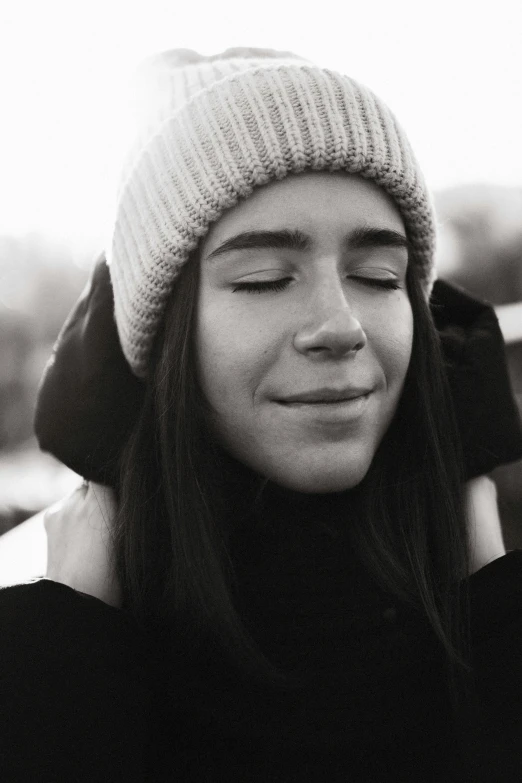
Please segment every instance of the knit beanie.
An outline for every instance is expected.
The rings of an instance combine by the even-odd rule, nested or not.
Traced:
[[[430,196],[406,135],[387,106],[366,87],[347,76],[316,65],[292,53],[253,48],[234,48],[210,57],[185,49],[168,51],[147,60],[138,74],[136,100],[141,112],[141,123],[123,161],[106,255],[114,293],[115,319],[123,352],[135,376],[146,377],[152,345],[179,272],[212,223],[260,185],[305,171],[346,171],[372,180],[390,195],[401,213],[412,250],[411,262],[418,265],[419,277],[428,300],[434,283],[435,220]]]

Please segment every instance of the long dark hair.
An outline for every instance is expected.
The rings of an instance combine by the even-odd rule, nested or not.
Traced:
[[[114,565],[122,587],[124,606],[144,628],[176,628],[175,638],[188,649],[210,638],[242,675],[285,688],[298,688],[300,682],[268,660],[248,631],[233,599],[234,571],[228,543],[230,510],[244,511],[259,498],[267,479],[254,475],[246,493],[244,484],[233,498],[234,477],[226,460],[205,426],[207,406],[197,382],[194,339],[200,257],[195,250],[178,278],[163,324],[155,342],[145,399],[123,454],[118,492],[119,508],[114,534]],[[363,482],[346,496],[358,511],[358,524],[350,525],[353,546],[370,574],[391,595],[416,608],[428,619],[447,661],[448,680],[453,706],[466,696],[470,672],[469,597],[464,585],[470,566],[462,496],[463,480],[462,459],[439,339],[417,277],[416,265],[411,258],[406,279],[414,318],[414,338],[410,363],[399,408]]]

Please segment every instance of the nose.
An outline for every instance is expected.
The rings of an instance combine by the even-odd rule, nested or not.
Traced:
[[[298,331],[294,338],[294,346],[299,352],[339,357],[361,350],[367,344],[367,337],[347,298],[341,282],[339,281],[331,286],[323,284],[321,291],[317,298],[316,307],[317,312],[313,315],[313,324],[309,324]]]

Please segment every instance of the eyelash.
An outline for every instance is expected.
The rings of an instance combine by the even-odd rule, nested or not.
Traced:
[[[285,289],[290,278],[284,278],[274,281],[268,281],[252,283],[238,283],[232,292],[241,291],[256,293],[261,293],[269,291],[280,291]],[[388,290],[396,290],[402,287],[395,280],[380,280],[378,279],[357,277],[352,278],[371,287]]]

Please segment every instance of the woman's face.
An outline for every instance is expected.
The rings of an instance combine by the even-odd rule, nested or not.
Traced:
[[[211,428],[226,451],[258,473],[284,487],[306,493],[339,492],[356,486],[364,477],[397,409],[410,358],[413,334],[413,317],[406,286],[408,255],[404,222],[390,197],[372,182],[343,172],[307,172],[267,184],[223,214],[201,243],[196,337],[199,381],[212,410]],[[225,247],[239,233],[293,231],[294,243],[252,236]],[[324,401],[290,402],[288,398],[310,392],[312,398],[325,400],[324,388],[338,392],[349,401],[333,403]]]

